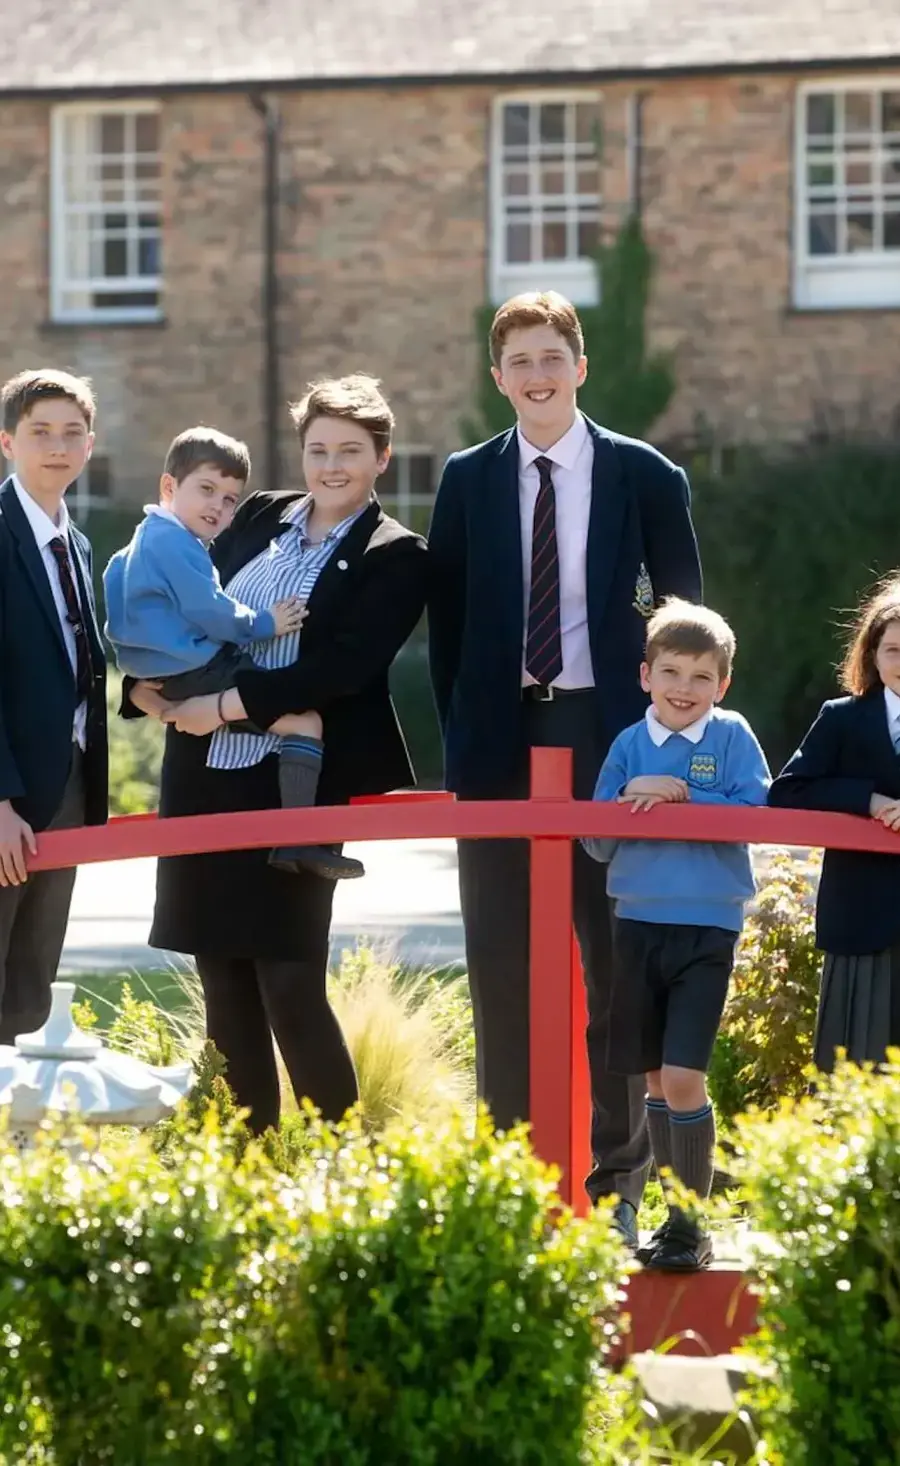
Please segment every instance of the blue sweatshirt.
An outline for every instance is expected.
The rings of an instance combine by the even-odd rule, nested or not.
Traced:
[[[586,838],[583,846],[597,861],[610,861],[607,888],[618,917],[646,922],[713,926],[740,932],[746,903],[756,891],[748,846],[737,844]],[[631,779],[641,776],[671,775],[687,782],[691,803],[750,805],[765,805],[771,776],[762,749],[746,721],[739,713],[714,709],[705,725],[694,725],[695,740],[663,729],[649,711],[647,718],[623,731],[614,742],[599,774],[594,799],[613,801]],[[651,719],[657,737],[666,740],[657,744],[650,732]],[[634,814],[636,829],[645,814]]]
[[[254,611],[225,595],[209,552],[201,540],[171,515],[150,506],[128,545],[113,555],[103,576],[107,613],[106,631],[121,671],[136,678],[166,677],[197,669],[207,664],[227,642],[243,645],[275,636],[275,622],[270,610]]]

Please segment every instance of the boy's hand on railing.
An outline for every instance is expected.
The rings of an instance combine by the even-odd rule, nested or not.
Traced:
[[[672,802],[686,802],[688,798],[688,787],[685,781],[675,777],[666,775],[654,776],[649,775],[635,777],[628,782],[618,798],[619,803],[632,803],[632,813],[649,810],[659,803]]]
[[[900,831],[900,800],[876,793],[871,796],[870,803],[870,814],[887,828],[893,831]]]
[[[299,630],[308,613],[306,603],[297,597],[291,597],[274,604],[271,609],[275,625],[275,632],[276,636],[286,635]]]
[[[37,848],[34,834],[29,824],[19,816],[8,800],[0,802],[0,887],[21,885],[27,880],[25,853],[26,848],[33,856]]]

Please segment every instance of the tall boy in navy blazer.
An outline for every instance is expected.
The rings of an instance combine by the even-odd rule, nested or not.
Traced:
[[[434,695],[443,732],[447,786],[463,798],[518,798],[527,795],[529,750],[536,745],[573,748],[575,796],[589,800],[611,739],[642,716],[646,702],[639,680],[647,618],[666,595],[700,599],[701,579],[685,474],[650,446],[601,429],[578,413],[575,396],[588,371],[580,324],[571,303],[553,292],[516,297],[498,310],[490,340],[494,379],[517,413],[517,427],[447,461],[438,492],[430,534],[432,589],[429,605],[430,662]],[[528,950],[529,899],[527,846],[523,841],[460,841],[460,890],[476,1030],[479,1089],[502,1128],[529,1116]],[[591,1198],[615,1194],[620,1230],[635,1244],[635,1217],[650,1159],[643,1080],[609,1074],[606,1062],[610,935],[606,872],[574,846],[574,919],[585,967],[589,1013],[588,1042],[593,1099]]]
[[[66,928],[75,876],[73,868],[26,875],[26,853],[35,849],[34,832],[104,822],[107,816],[107,752],[104,657],[94,604],[90,544],[69,520],[63,494],[83,470],[92,449],[95,405],[89,382],[65,373],[49,369],[19,373],[0,390],[0,447],[15,471],[0,487],[0,1043],[7,1044],[45,1022]]]

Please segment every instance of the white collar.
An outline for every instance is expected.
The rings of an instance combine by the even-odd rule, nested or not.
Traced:
[[[537,448],[524,437],[520,425],[516,428],[520,458],[520,466],[524,468],[533,464],[538,457],[545,457],[559,467],[569,470],[573,470],[588,437],[587,425],[582,413],[576,413],[575,420],[569,430],[551,447],[547,449]]]
[[[691,744],[698,744],[702,739],[713,716],[714,709],[710,709],[693,723],[680,730],[672,730],[664,726],[659,720],[652,703],[646,710],[645,719],[649,734],[653,743],[658,747],[663,746],[671,736],[677,735],[686,738]]]
[[[888,722],[891,727],[900,720],[900,696],[887,686],[884,687],[884,698],[887,712]]]
[[[64,498],[60,503],[58,523],[55,523],[41,506],[23,487],[16,474],[13,474],[13,485],[20,504],[27,518],[38,547],[42,551],[54,539],[59,537],[68,538],[69,516]]]
[[[165,505],[157,504],[149,504],[143,506],[145,515],[158,517],[176,524],[186,532],[192,534],[193,533],[178,517],[174,512]]]

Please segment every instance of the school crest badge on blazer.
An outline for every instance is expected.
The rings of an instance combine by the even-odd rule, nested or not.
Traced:
[[[688,773],[688,780],[696,785],[709,786],[715,783],[717,778],[717,760],[714,755],[706,753],[694,753],[691,758]]]
[[[635,585],[635,594],[633,606],[644,618],[649,618],[655,610],[655,602],[653,586],[646,565],[641,561]]]

